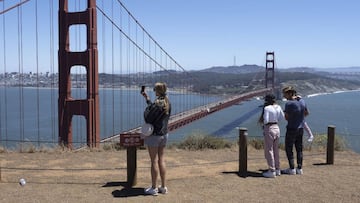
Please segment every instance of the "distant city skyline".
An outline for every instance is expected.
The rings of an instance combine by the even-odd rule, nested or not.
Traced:
[[[265,55],[267,51],[275,51],[276,68],[302,67],[331,68],[360,66],[358,59],[360,55],[360,11],[360,1],[354,0],[341,1],[337,0],[305,0],[299,1],[277,0],[272,1],[260,0],[226,0],[222,1],[208,0],[159,0],[155,1],[137,0],[123,0],[121,1],[152,37],[183,67],[187,70],[199,70],[217,66],[228,66],[250,64],[265,66]],[[0,68],[6,63],[7,72],[19,71],[19,65],[13,61],[21,61],[25,72],[35,72],[33,67],[29,68],[27,64],[35,64],[40,72],[48,72],[52,67],[57,73],[57,57],[58,35],[57,26],[58,0],[38,3],[38,16],[34,16],[34,12],[30,13],[29,10],[34,11],[36,1],[30,0],[21,7],[22,32],[20,36],[17,25],[19,20],[18,7],[0,16]],[[40,27],[37,38],[42,41],[37,45],[39,50],[46,50],[38,54],[43,58],[36,62],[36,54],[32,50],[36,49],[35,33],[27,31],[36,26]],[[15,4],[11,1],[0,1],[0,12]],[[112,1],[97,1],[99,8],[104,4],[108,4]],[[54,30],[50,30],[45,27],[53,24]],[[87,1],[73,1],[79,4],[85,4]],[[23,50],[23,55],[18,56],[19,48]],[[54,51],[49,53],[50,46],[54,46]],[[49,19],[50,13],[51,11],[54,19]],[[38,25],[33,19],[38,18]],[[105,54],[112,54],[107,49]],[[98,35],[99,44],[102,40]]]

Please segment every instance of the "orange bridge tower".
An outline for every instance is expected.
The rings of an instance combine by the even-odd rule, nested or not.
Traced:
[[[59,41],[58,60],[59,82],[58,114],[59,134],[59,144],[63,144],[69,148],[73,148],[72,131],[72,119],[74,115],[84,116],[86,120],[87,146],[91,147],[99,147],[100,137],[99,116],[98,73],[98,61],[97,38],[97,25],[96,0],[88,0],[88,5],[86,11],[76,12],[68,12],[68,0],[59,0]],[[86,86],[86,99],[73,99],[71,95],[71,67],[79,65],[84,66],[86,70],[87,83]],[[69,27],[73,25],[86,25],[87,46],[85,51],[79,52],[71,52],[69,48]]]
[[[266,55],[266,64],[265,81],[265,88],[269,88],[269,84],[267,83],[270,83],[271,87],[273,90],[274,92],[275,86],[275,74],[274,70],[275,66],[275,57],[274,52],[267,52]]]

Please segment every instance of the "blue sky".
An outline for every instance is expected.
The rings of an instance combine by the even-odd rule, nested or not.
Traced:
[[[303,67],[332,68],[341,67],[360,66],[360,4],[360,0],[221,0],[123,0],[121,1],[140,23],[165,50],[183,67],[187,70],[205,69],[214,66],[229,66],[234,65],[253,64],[265,66],[265,55],[267,51],[275,51],[276,68]],[[5,53],[1,47],[0,52],[0,65],[4,64],[3,59],[5,54],[8,68],[18,69],[16,64],[11,63],[19,60],[18,50],[19,44],[15,42],[19,39],[16,23],[17,13],[15,8],[6,14],[5,21],[0,15],[0,36],[6,33]],[[39,69],[47,69],[52,57],[57,57],[57,50],[52,53],[48,52],[51,42],[50,30],[46,27],[50,24],[49,13],[50,1],[37,0],[39,8],[38,17],[39,21],[38,28],[39,38],[38,49],[46,52],[37,54],[45,59],[38,62]],[[23,6],[23,37],[24,64],[33,63],[36,57],[34,51],[27,51],[36,48],[35,33],[31,29],[35,28],[34,17],[34,10],[35,0],[31,0]],[[54,26],[53,46],[57,49],[57,24],[58,0],[53,0]],[[14,3],[13,1],[5,0],[5,8]],[[0,39],[0,46],[4,47],[3,39]],[[80,2],[84,4],[85,0],[68,2]],[[0,2],[1,11],[4,4]],[[3,28],[3,22],[5,22],[5,32]],[[29,36],[33,40],[26,40]]]
[[[123,0],[124,4],[161,45],[183,66],[187,69],[201,69],[213,66],[229,66],[234,64],[234,56],[237,65],[250,64],[265,65],[265,51],[275,51],[276,66],[280,68],[307,66],[324,68],[335,67],[360,66],[359,60],[360,56],[360,1],[356,0],[228,0],[158,0],[154,1],[146,0]]]

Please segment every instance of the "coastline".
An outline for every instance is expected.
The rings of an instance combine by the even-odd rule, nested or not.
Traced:
[[[310,97],[312,97],[325,95],[332,94],[336,94],[350,92],[355,92],[360,91],[360,89],[355,89],[357,90],[341,90],[332,92],[320,93],[309,94],[305,96],[309,98]]]

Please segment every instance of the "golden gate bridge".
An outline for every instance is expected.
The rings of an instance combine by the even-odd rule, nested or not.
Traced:
[[[134,116],[130,109],[144,109],[144,99],[138,95],[115,93],[120,89],[136,89],[141,85],[151,86],[157,81],[166,81],[171,89],[183,98],[174,106],[175,114],[170,118],[169,131],[175,130],[194,121],[248,99],[274,91],[275,87],[275,61],[274,52],[266,52],[264,87],[236,95],[232,95],[219,101],[211,101],[204,98],[201,104],[195,107],[189,105],[190,101],[186,94],[193,91],[192,82],[198,79],[187,71],[157,42],[124,5],[121,1],[75,1],[59,0],[57,5],[54,1],[40,2],[36,0],[28,0],[17,3],[0,1],[0,19],[2,23],[0,33],[2,50],[0,58],[0,89],[1,93],[0,104],[0,141],[2,145],[8,141],[26,142],[29,131],[28,122],[35,130],[34,142],[42,143],[44,135],[42,131],[43,125],[50,126],[53,140],[72,149],[74,141],[74,134],[80,134],[80,141],[91,147],[99,147],[101,142],[109,140],[118,140],[120,134],[137,132],[143,121],[141,116]],[[26,95],[24,90],[30,86],[36,90],[31,97]],[[101,73],[108,73],[112,76],[99,82]],[[41,91],[44,86],[51,90],[44,98]],[[35,115],[27,115],[28,108],[35,108]],[[10,91],[15,87],[17,93],[15,97],[10,96]],[[18,118],[14,123],[8,123],[12,115]],[[43,110],[49,113],[45,119],[40,115]],[[9,107],[16,103],[17,114]],[[108,110],[100,111],[100,105],[108,106]],[[101,95],[99,88],[110,90]],[[16,128],[15,134],[10,132],[10,128]],[[44,105],[49,98],[54,102]],[[112,123],[112,128],[105,127],[107,123]],[[185,74],[187,80],[182,79]],[[127,129],[123,126],[132,126]],[[44,82],[44,76],[48,82]]]

